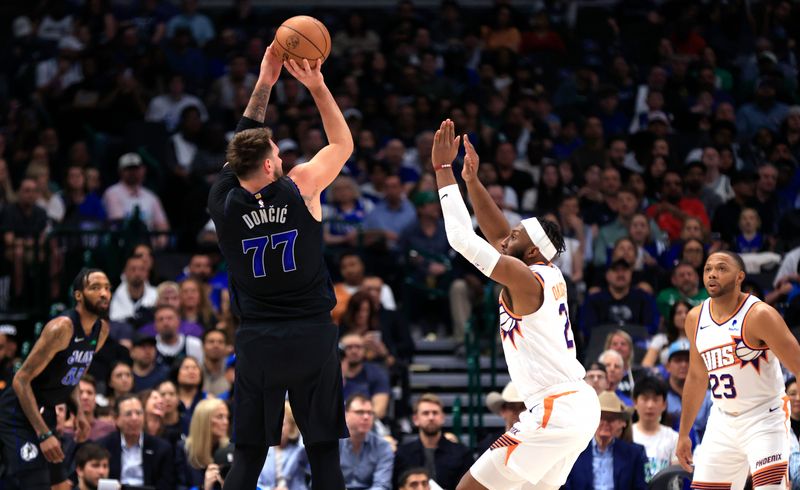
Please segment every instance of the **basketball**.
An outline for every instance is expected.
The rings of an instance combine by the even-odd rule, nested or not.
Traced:
[[[316,60],[320,58],[324,61],[329,56],[331,48],[331,37],[326,27],[316,18],[308,16],[296,16],[285,20],[277,30],[273,46],[283,61],[293,59],[302,66],[302,59],[308,59],[312,68],[316,65]]]

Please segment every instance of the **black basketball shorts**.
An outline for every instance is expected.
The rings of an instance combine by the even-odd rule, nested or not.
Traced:
[[[17,481],[21,488],[33,487],[33,482],[40,483],[46,479],[48,483],[55,484],[68,480],[67,470],[65,463],[48,463],[40,449],[37,435],[18,403],[8,403],[0,408],[0,446],[2,450],[2,457],[6,476]],[[56,422],[54,410],[49,408],[41,413],[50,430],[55,430]]]

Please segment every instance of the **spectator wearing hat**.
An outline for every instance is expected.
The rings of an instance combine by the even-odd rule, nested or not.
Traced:
[[[678,438],[678,433],[668,426],[661,424],[661,419],[667,405],[667,384],[659,378],[652,376],[648,376],[639,380],[634,389],[633,396],[635,409],[639,419],[632,427],[633,441],[645,447],[648,460],[645,470],[645,479],[648,483],[656,474],[678,460],[674,456]]]
[[[56,56],[39,62],[36,67],[36,88],[47,94],[58,95],[71,86],[82,81],[84,76],[79,59],[80,52],[84,49],[83,43],[73,36],[69,35],[59,38],[58,43],[58,52]]]
[[[712,232],[719,233],[722,241],[728,246],[732,246],[735,241],[736,230],[738,229],[738,222],[742,209],[755,206],[755,188],[757,177],[754,173],[747,171],[739,171],[733,173],[730,179],[733,196],[718,208],[715,213],[711,228]]]
[[[157,363],[157,351],[156,347],[157,343],[155,336],[139,333],[134,338],[131,354],[134,386],[134,392],[140,392],[146,389],[152,389],[157,387],[169,374],[167,368]]]
[[[700,286],[700,278],[696,269],[689,262],[681,262],[672,270],[671,277],[671,281],[672,287],[664,289],[660,292],[656,298],[656,302],[659,312],[662,317],[667,317],[672,306],[679,298],[689,303],[692,307],[698,305],[708,298],[708,294],[705,288]]]
[[[668,376],[667,406],[666,410],[667,416],[666,422],[676,431],[679,427],[682,408],[682,398],[683,388],[688,374],[689,364],[690,341],[684,337],[672,343],[669,348],[666,369]],[[699,442],[702,438],[710,412],[711,402],[710,392],[708,389],[692,429],[692,437],[694,442]]]
[[[600,423],[594,437],[588,446],[578,457],[563,488],[567,490],[643,490],[647,488],[645,481],[645,467],[648,463],[644,446],[619,439],[615,435],[625,426],[627,415],[624,405],[613,392],[604,392],[599,395],[601,411]]]
[[[691,216],[700,219],[706,229],[710,226],[710,221],[702,203],[699,199],[687,197],[684,193],[682,177],[677,171],[667,170],[663,175],[660,194],[661,200],[653,204],[647,209],[647,213],[668,236],[670,240],[678,240],[683,220]]]
[[[168,232],[170,228],[168,221],[159,197],[151,191],[143,186],[146,174],[146,170],[142,160],[138,153],[125,153],[119,159],[118,166],[120,181],[108,188],[103,196],[103,201],[109,220],[114,221],[129,219],[137,213],[139,218],[147,227],[151,231]]]
[[[503,418],[505,425],[503,429],[487,435],[483,440],[478,443],[477,450],[477,454],[483,454],[498,438],[511,429],[515,423],[519,421],[520,414],[526,409],[523,398],[519,394],[513,382],[509,382],[500,393],[493,391],[486,395],[486,405],[490,412]]]
[[[655,333],[658,323],[658,315],[654,298],[649,294],[637,288],[632,288],[632,266],[624,259],[620,258],[612,262],[605,274],[607,286],[602,290],[589,296],[583,305],[581,315],[582,331],[588,342],[594,328],[605,325],[642,325],[648,328],[651,334]]]
[[[672,131],[671,122],[669,117],[664,111],[652,111],[647,114],[647,131],[658,138],[667,138]]]
[[[757,81],[754,101],[741,106],[736,115],[736,123],[740,136],[746,140],[751,139],[759,129],[766,128],[776,134],[781,123],[786,117],[789,109],[787,105],[776,100],[777,88],[777,82],[770,76],[764,76]]]

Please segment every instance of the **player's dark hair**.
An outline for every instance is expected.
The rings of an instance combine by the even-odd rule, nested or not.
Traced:
[[[724,254],[732,258],[736,263],[740,270],[745,271],[745,265],[740,255],[732,251],[728,250],[720,250],[714,253]]]
[[[633,399],[636,400],[639,396],[646,395],[654,395],[662,398],[666,401],[667,393],[667,386],[665,382],[659,378],[654,376],[647,376],[635,382],[633,393]]]
[[[98,444],[89,442],[80,446],[75,455],[75,462],[77,467],[83,469],[88,462],[93,461],[110,460],[110,454],[108,450]]]
[[[72,288],[73,292],[78,291],[83,291],[88,284],[88,280],[90,275],[94,273],[105,273],[101,269],[95,268],[82,268],[76,276],[73,281]]]
[[[404,486],[409,478],[413,475],[424,474],[426,478],[430,479],[430,474],[426,468],[422,467],[415,467],[407,470],[401,473],[397,483],[400,487]]]
[[[238,178],[248,178],[260,168],[264,159],[272,157],[272,150],[271,143],[272,133],[269,128],[254,128],[241,131],[236,134],[228,145],[226,156],[228,163]]]
[[[360,393],[355,393],[347,398],[345,402],[345,411],[349,411],[351,407],[354,402],[359,401],[366,403],[367,402],[372,403],[370,398]]]
[[[538,218],[540,224],[556,250],[556,255],[550,259],[552,260],[561,255],[566,250],[563,236],[559,225],[556,223],[546,219]]]

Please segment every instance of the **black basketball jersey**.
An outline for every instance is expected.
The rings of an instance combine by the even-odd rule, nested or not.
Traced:
[[[208,208],[216,227],[219,245],[228,267],[232,311],[245,321],[272,320],[287,320],[329,314],[335,304],[332,282],[323,257],[322,224],[311,215],[295,183],[289,177],[282,177],[265,187],[258,193],[252,194],[240,186],[238,179],[227,165],[220,173],[209,194]]]
[[[74,310],[68,310],[62,314],[70,319],[73,331],[70,342],[67,348],[57,353],[40,374],[30,382],[37,404],[41,407],[53,407],[59,404],[67,402],[82,377],[88,370],[98,345],[102,322],[98,319],[93,326],[90,334],[86,335],[81,324],[79,314]],[[12,388],[3,392],[1,405],[17,400],[16,394]]]

